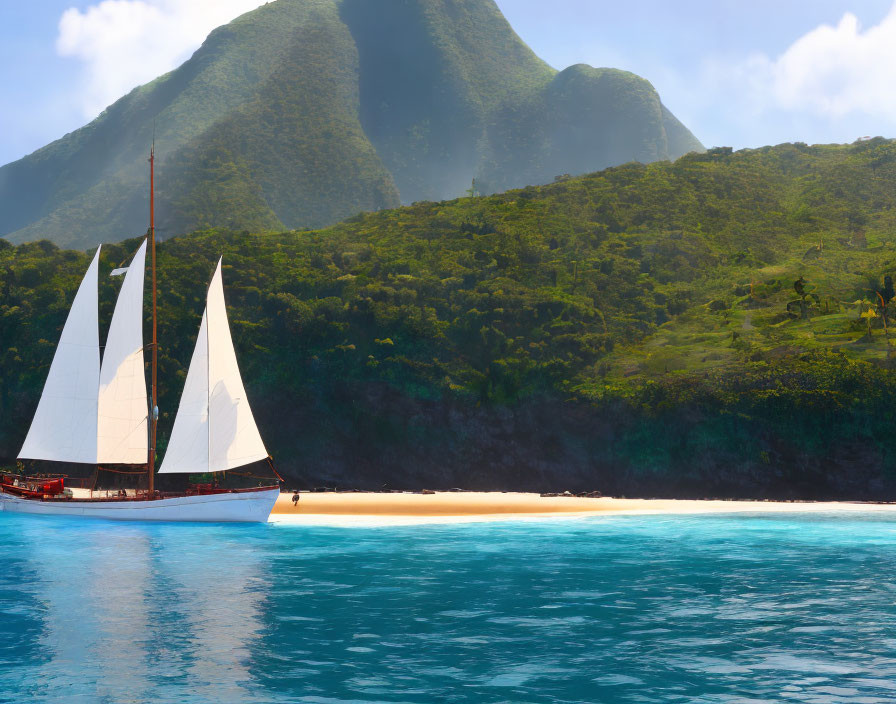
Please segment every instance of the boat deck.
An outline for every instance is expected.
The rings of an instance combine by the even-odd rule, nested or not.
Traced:
[[[76,502],[107,503],[137,502],[156,501],[166,499],[227,494],[241,494],[278,489],[280,485],[274,485],[246,488],[222,488],[209,485],[198,485],[182,492],[167,492],[155,491],[151,493],[145,490],[134,489],[102,490],[67,486],[62,493],[47,493],[42,489],[47,483],[59,480],[58,474],[51,477],[24,477],[0,474],[0,492],[22,499],[35,501],[59,503]]]

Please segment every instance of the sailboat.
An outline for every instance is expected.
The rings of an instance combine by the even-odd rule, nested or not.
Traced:
[[[101,361],[99,344],[98,285],[100,246],[85,274],[68,315],[37,409],[18,458],[95,465],[93,480],[76,482],[63,475],[24,476],[0,472],[0,510],[31,514],[77,516],[129,520],[239,522],[267,521],[281,490],[273,477],[266,485],[249,488],[225,488],[217,482],[192,484],[183,492],[165,492],[155,489],[157,406],[157,300],[154,216],[154,148],[150,154],[150,228],[128,268],[113,270],[112,275],[124,275]],[[248,402],[236,358],[225,307],[221,259],[210,282],[198,334],[175,421],[159,474],[214,475],[266,460],[277,477]],[[147,400],[143,334],[143,305],[147,247],[151,251],[152,299],[151,393]],[[96,489],[98,476],[108,473],[146,476],[146,489]]]

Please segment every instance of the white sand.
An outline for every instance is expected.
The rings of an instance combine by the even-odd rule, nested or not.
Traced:
[[[637,499],[559,497],[541,497],[537,494],[490,492],[439,492],[434,494],[390,493],[329,493],[302,493],[298,505],[294,506],[289,493],[281,495],[270,518],[271,522],[299,525],[367,526],[474,522],[508,520],[536,520],[620,515],[742,513],[868,512],[896,512],[896,504],[828,502],[797,502]]]

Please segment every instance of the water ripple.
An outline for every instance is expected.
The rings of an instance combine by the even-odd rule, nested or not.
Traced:
[[[800,516],[656,516],[567,521],[357,529],[287,526],[153,526],[1,516],[0,538],[0,702],[110,702],[200,704],[215,702],[342,704],[369,702],[736,703],[783,701],[824,703],[896,701],[896,524],[877,514]]]

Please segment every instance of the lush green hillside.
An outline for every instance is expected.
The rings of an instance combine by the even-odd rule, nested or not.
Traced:
[[[480,190],[495,191],[549,180],[562,173],[581,173],[632,160],[651,161],[702,149],[698,141],[664,108],[649,82],[621,72],[574,67],[559,74],[536,56],[513,31],[492,0],[442,0],[375,3],[364,0],[276,0],[214,31],[194,56],[177,70],[131,92],[85,127],[0,170],[0,234],[17,243],[47,238],[61,245],[84,248],[142,233],[146,226],[146,153],[155,128],[159,158],[158,233],[166,237],[200,228],[219,227],[256,231],[328,225],[353,214],[417,201],[461,196],[478,177]]]
[[[896,266],[896,142],[878,139],[845,146],[790,145],[733,153],[726,149],[650,165],[626,165],[587,176],[489,197],[421,204],[357,217],[329,229],[256,235],[209,231],[167,241],[160,246],[162,443],[167,435],[215,258],[222,251],[233,329],[247,385],[265,436],[282,467],[296,483],[371,487],[590,488],[632,494],[896,497],[895,360],[884,325],[896,312],[888,276]],[[22,440],[71,297],[88,256],[39,243],[0,249],[0,415],[0,456],[12,456]],[[106,270],[127,259],[137,242],[105,248]],[[115,282],[104,279],[105,316],[109,315]]]

